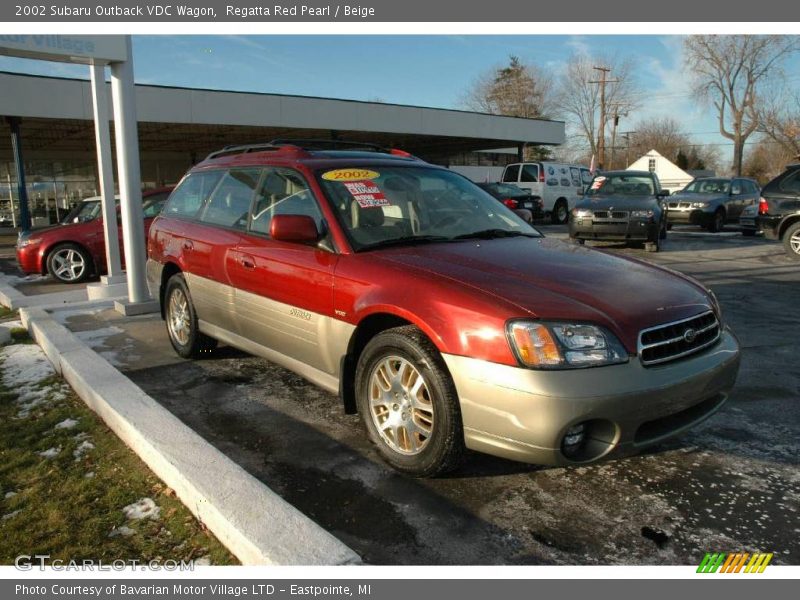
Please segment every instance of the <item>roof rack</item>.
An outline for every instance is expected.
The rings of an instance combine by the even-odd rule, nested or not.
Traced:
[[[413,157],[410,153],[397,149],[384,147],[375,143],[341,140],[317,139],[276,139],[269,142],[239,145],[228,145],[221,149],[210,153],[204,160],[208,160],[225,156],[254,152],[273,151],[291,152],[295,154],[302,154],[308,157],[310,151],[331,150],[339,149],[346,150],[357,150],[380,153],[384,153],[402,157]]]
[[[345,140],[319,139],[275,139],[269,143],[275,146],[295,146],[308,151],[313,150],[328,150],[341,149],[362,150],[385,153],[390,153],[390,149],[384,147],[374,143]]]

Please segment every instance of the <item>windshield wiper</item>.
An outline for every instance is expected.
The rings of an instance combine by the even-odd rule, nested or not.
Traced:
[[[363,247],[357,250],[358,252],[394,246],[414,245],[421,244],[443,242],[451,241],[451,238],[445,236],[431,235],[424,235],[420,236],[406,236],[379,241]]]
[[[542,236],[536,234],[517,231],[512,231],[496,228],[492,228],[459,235],[458,235],[451,239],[457,240],[464,239],[491,239],[513,237],[524,237],[537,238]]]

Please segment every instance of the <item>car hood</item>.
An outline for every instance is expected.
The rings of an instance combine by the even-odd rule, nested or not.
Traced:
[[[644,208],[651,208],[653,204],[657,204],[656,199],[650,195],[630,196],[632,195],[610,195],[608,196],[585,196],[575,205],[579,208],[598,209],[607,209],[611,207],[622,210],[634,210]]]
[[[512,238],[458,242],[381,250],[379,259],[442,278],[476,289],[493,297],[498,307],[505,306],[509,318],[528,316],[545,320],[583,321],[604,325],[616,333],[629,351],[635,352],[639,333],[644,328],[692,316],[712,308],[711,298],[700,284],[684,275],[639,261],[549,238]]]
[[[694,193],[694,192],[680,192],[667,198],[670,202],[677,201],[706,202],[707,203],[720,201],[729,197],[727,194]]]

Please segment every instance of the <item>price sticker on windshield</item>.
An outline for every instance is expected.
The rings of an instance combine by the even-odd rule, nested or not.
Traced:
[[[329,181],[348,182],[357,182],[365,180],[370,180],[378,178],[380,174],[374,171],[366,169],[354,169],[338,169],[325,172],[322,176],[322,178]]]
[[[365,180],[361,181],[343,182],[345,186],[361,208],[371,208],[376,207],[389,206],[389,201],[375,183],[370,181]]]

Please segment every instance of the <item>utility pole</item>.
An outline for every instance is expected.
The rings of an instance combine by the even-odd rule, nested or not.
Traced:
[[[611,151],[610,168],[615,168],[616,140],[617,128],[618,128],[620,116],[624,116],[627,117],[627,113],[620,114],[619,109],[620,104],[616,102],[613,106],[612,135],[611,140]]]
[[[626,141],[626,169],[630,164],[629,158],[630,142],[630,135],[637,133],[634,131],[629,131],[621,133]]]
[[[601,169],[605,167],[605,141],[604,137],[605,133],[606,109],[606,85],[609,83],[616,83],[620,80],[611,80],[607,79],[607,75],[611,70],[609,67],[593,66],[594,70],[600,71],[601,75],[599,80],[595,80],[588,82],[594,84],[599,84],[600,88],[600,121],[598,131],[598,168]]]

